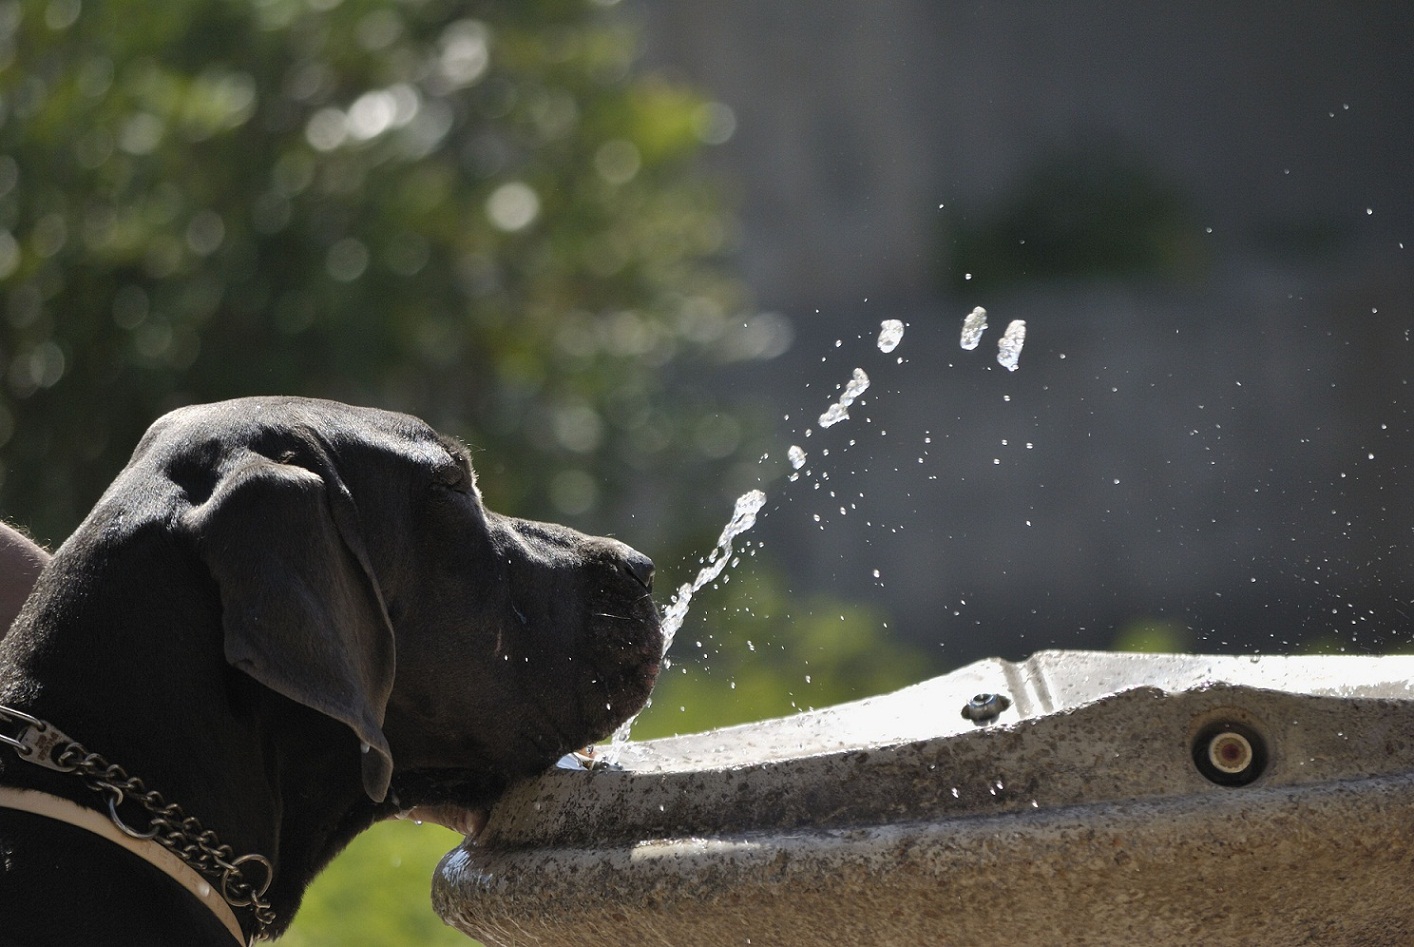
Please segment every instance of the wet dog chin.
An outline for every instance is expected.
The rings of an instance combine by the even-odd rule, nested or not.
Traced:
[[[490,807],[499,799],[513,779],[505,775],[482,771],[442,770],[415,770],[395,774],[389,800],[395,808],[389,814],[398,819],[439,824],[472,838],[483,829],[488,819]]]
[[[396,818],[419,823],[429,822],[441,825],[474,840],[484,828],[489,818],[489,811],[485,809],[472,809],[450,804],[418,806],[397,813]]]

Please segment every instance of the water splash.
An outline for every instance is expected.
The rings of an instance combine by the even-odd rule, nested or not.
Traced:
[[[848,382],[838,401],[819,417],[818,424],[823,428],[828,428],[841,421],[849,418],[848,407],[870,386],[870,381],[866,373],[861,368],[854,368],[852,379]]]
[[[884,353],[890,353],[896,348],[903,336],[905,328],[903,321],[890,319],[882,322],[877,344],[880,351]]]
[[[1013,320],[1008,325],[998,343],[997,362],[1010,371],[1016,371],[1018,367],[1018,361],[1024,344],[1026,332],[1026,323],[1022,320]]]
[[[736,499],[732,517],[724,528],[713,551],[693,582],[681,585],[664,613],[661,625],[663,637],[663,654],[666,655],[685,619],[693,595],[705,585],[717,579],[732,561],[733,541],[740,535],[753,527],[766,500],[766,493],[754,488]],[[623,747],[629,740],[632,726],[639,715],[635,714],[613,734],[609,748],[603,757],[608,764],[615,763]]]
[[[733,561],[732,553],[734,540],[755,525],[757,518],[767,499],[766,494],[758,489],[753,489],[737,498],[731,518],[722,531],[713,550],[693,581],[680,586],[664,613],[661,625],[665,666],[667,653],[685,620],[693,595],[704,586],[718,578]],[[826,428],[849,418],[848,407],[869,388],[870,381],[863,369],[855,368],[838,401],[819,417],[819,426]],[[599,757],[608,765],[614,765],[629,740],[632,727],[637,718],[636,714],[615,731],[608,747]],[[896,320],[885,320],[881,325],[878,346],[882,352],[890,352],[900,343],[904,329],[903,322]],[[786,453],[793,470],[799,471],[806,463],[806,452],[797,445],[791,445]],[[652,704],[651,699],[639,713]]]
[[[692,595],[708,583],[718,578],[730,562],[733,543],[736,537],[754,527],[758,514],[766,500],[766,494],[757,488],[742,495],[736,500],[732,517],[723,530],[712,553],[692,583],[680,586],[674,598],[665,612],[662,627],[664,639],[664,653],[668,650],[685,617]]]
[[[972,350],[977,347],[987,327],[987,311],[981,306],[975,308],[964,320],[960,338],[960,347],[966,350]]]

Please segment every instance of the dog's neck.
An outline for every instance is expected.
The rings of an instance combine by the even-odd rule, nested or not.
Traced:
[[[199,564],[169,547],[139,543],[144,553],[112,549],[103,557],[88,556],[82,535],[58,551],[9,635],[0,641],[0,702],[43,718],[193,816],[238,854],[259,853],[275,864],[275,880],[268,895],[283,929],[312,878],[352,837],[392,809],[369,802],[361,787],[357,742],[347,728],[261,686],[224,662],[218,596]],[[89,789],[79,777],[25,764],[10,754],[0,754],[0,782],[51,792],[97,810],[106,807],[106,796]],[[147,576],[151,584],[115,580],[115,576]],[[96,574],[85,564],[103,560],[108,567]],[[180,682],[168,679],[169,668],[182,668]],[[347,780],[329,777],[346,769]]]

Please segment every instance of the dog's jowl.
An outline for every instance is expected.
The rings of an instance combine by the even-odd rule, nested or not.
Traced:
[[[311,878],[355,835],[375,821],[411,810],[468,829],[507,785],[606,735],[643,705],[658,672],[661,645],[650,560],[620,542],[487,511],[464,449],[411,416],[317,400],[260,397],[182,409],[156,422],[87,519],[53,557],[0,650],[0,945],[140,944],[193,946],[275,936],[288,925]]]

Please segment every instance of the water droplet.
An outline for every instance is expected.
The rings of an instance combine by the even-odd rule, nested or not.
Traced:
[[[848,408],[870,385],[870,381],[866,373],[861,368],[855,368],[851,379],[847,384],[838,401],[819,417],[818,422],[822,428],[827,428],[849,417]]]
[[[1024,320],[1012,320],[1007,327],[998,343],[998,351],[997,360],[999,364],[1011,371],[1017,370],[1019,357],[1025,340],[1026,330],[1026,324]]]
[[[977,347],[987,326],[987,311],[982,307],[977,307],[964,319],[960,339],[960,347],[966,350],[972,350]]]
[[[902,321],[891,319],[882,321],[877,343],[880,352],[888,353],[894,350],[901,340],[904,333],[904,325]]]

